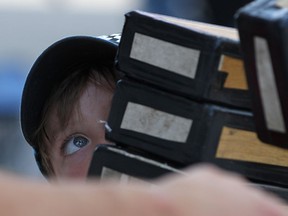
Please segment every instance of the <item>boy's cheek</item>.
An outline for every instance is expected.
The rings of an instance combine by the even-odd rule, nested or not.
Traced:
[[[54,167],[56,178],[80,179],[86,179],[88,172],[88,171],[94,150],[95,149],[90,148],[89,151],[82,149],[72,155],[67,156],[62,159],[62,162],[54,164]]]

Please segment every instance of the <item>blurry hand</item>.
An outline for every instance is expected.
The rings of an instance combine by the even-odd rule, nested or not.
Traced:
[[[136,184],[121,185],[114,182],[109,182],[101,183],[93,181],[85,183],[81,182],[67,182],[69,181],[46,183],[28,180],[18,177],[6,175],[0,172],[0,215],[28,216],[93,216],[97,215],[106,216],[204,216],[288,216],[288,210],[282,201],[268,194],[250,186],[246,181],[235,175],[209,166],[197,166],[187,170],[187,176],[179,175],[171,175],[154,182],[158,186],[152,187],[142,184]]]
[[[202,165],[190,169],[186,171],[188,175],[185,177],[180,177],[172,176],[162,179],[157,183],[161,186],[158,192],[167,200],[174,205],[174,215],[189,216],[195,215],[196,216],[281,216],[288,215],[288,209],[283,202],[269,194],[256,188],[252,188],[245,180],[235,174],[228,173],[214,167]]]

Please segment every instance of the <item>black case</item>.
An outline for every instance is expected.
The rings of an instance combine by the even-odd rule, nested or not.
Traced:
[[[117,84],[113,99],[111,108],[107,124],[108,129],[106,135],[108,139],[114,141],[120,145],[131,146],[162,158],[180,165],[191,164],[189,163],[200,161],[201,158],[199,154],[201,148],[201,144],[194,143],[193,139],[201,134],[199,124],[205,123],[204,108],[202,104],[163,91],[149,86],[138,83],[125,80],[120,80]]]
[[[88,174],[89,177],[95,177],[99,178],[103,180],[110,179],[116,179],[121,181],[121,178],[129,181],[129,179],[135,180],[136,179],[144,181],[144,179],[148,181],[162,176],[165,174],[172,172],[176,174],[180,174],[184,173],[180,170],[161,162],[156,158],[150,159],[152,158],[147,157],[148,155],[140,151],[130,149],[108,144],[102,144],[97,147],[94,153],[93,158],[91,162]]]
[[[280,185],[283,186],[288,185],[288,172],[287,165],[288,151],[262,142],[257,138],[252,113],[244,111],[226,108],[205,103],[199,103],[138,83],[125,80],[121,80],[117,85],[114,97],[112,102],[112,106],[108,120],[106,133],[107,139],[114,141],[120,146],[134,148],[156,157],[163,162],[175,167],[180,168],[193,164],[201,162],[210,162],[228,170],[234,171],[242,174],[254,182],[264,182],[268,184]],[[151,131],[155,132],[154,127],[156,125],[159,135],[151,133]],[[181,117],[184,122],[174,120]],[[179,133],[181,141],[177,141],[175,137],[179,137]],[[190,121],[191,125],[186,123]],[[174,115],[174,119],[170,115]],[[165,121],[168,119],[172,121]]]
[[[239,31],[247,75],[248,83],[253,99],[253,108],[255,115],[255,119],[257,131],[259,138],[265,142],[283,147],[288,148],[288,72],[288,42],[288,9],[276,5],[278,1],[272,0],[258,0],[244,7],[239,10],[236,17],[237,25]]]
[[[148,157],[145,153],[109,144],[102,144],[97,147],[94,153],[90,166],[88,176],[90,178],[97,178],[103,181],[111,180],[126,184],[134,182],[140,182],[148,185],[153,187],[157,186],[152,181],[167,174],[173,173],[180,175],[185,175],[185,171],[176,168],[168,165],[165,163],[159,162],[156,158],[152,159]],[[268,185],[266,184],[260,184],[252,183],[251,185],[258,188],[263,189],[274,194],[279,197],[288,202],[288,190],[287,188]]]
[[[238,76],[232,71],[220,71],[222,61],[223,57],[229,57],[237,60],[243,63],[242,59],[238,37],[235,29],[217,26],[155,14],[139,11],[133,11],[125,15],[126,19],[116,59],[116,68],[121,71],[131,78],[139,80],[161,88],[167,91],[195,100],[211,102],[244,109],[251,109],[251,98],[248,88],[235,86],[226,87],[225,83],[230,76]],[[229,35],[234,35],[229,38],[214,32],[225,32]],[[244,76],[243,80],[246,82],[245,72],[243,68],[243,73],[240,72],[240,76]],[[202,25],[206,25],[205,29]]]

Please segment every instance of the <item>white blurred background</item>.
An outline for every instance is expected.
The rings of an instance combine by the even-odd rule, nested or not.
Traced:
[[[30,68],[37,57],[41,52],[54,42],[64,37],[75,35],[90,35],[94,36],[121,32],[124,20],[124,14],[130,10],[141,8],[141,0],[1,0],[0,5],[0,110],[0,168],[24,175],[39,177],[41,176],[35,163],[32,150],[25,141],[20,130],[19,117],[19,109],[21,94],[26,76]]]
[[[124,15],[127,11],[138,9],[190,19],[222,25],[233,26],[233,14],[238,7],[247,3],[251,0],[147,0],[0,0],[0,169],[8,170],[19,174],[38,178],[42,178],[33,157],[33,151],[24,140],[20,129],[19,116],[19,108],[22,90],[27,73],[35,60],[41,52],[54,42],[65,37],[75,35],[88,35],[95,36],[114,33],[120,33],[124,22]]]

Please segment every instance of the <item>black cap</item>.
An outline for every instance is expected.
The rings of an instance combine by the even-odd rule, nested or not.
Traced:
[[[48,47],[37,59],[31,69],[27,77],[23,91],[21,106],[21,125],[23,134],[27,142],[34,147],[35,143],[32,143],[32,135],[39,126],[41,120],[42,110],[46,100],[55,85],[57,85],[66,78],[69,74],[68,68],[75,64],[79,64],[89,62],[99,65],[113,64],[119,42],[121,36],[118,34],[112,34],[114,35],[96,37],[82,36],[75,36],[62,39]]]

